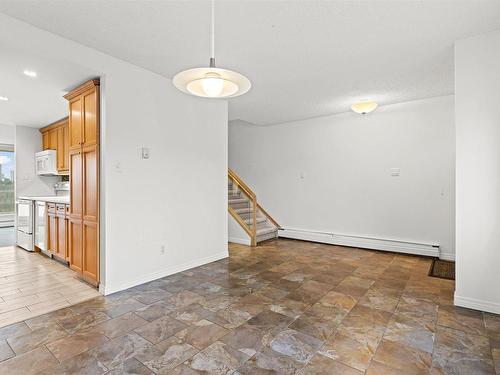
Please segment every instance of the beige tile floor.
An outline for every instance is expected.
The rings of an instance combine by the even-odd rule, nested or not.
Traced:
[[[27,319],[81,302],[100,295],[97,290],[77,279],[75,273],[67,267],[55,261],[37,253],[31,253],[17,247],[0,247],[0,327]]]

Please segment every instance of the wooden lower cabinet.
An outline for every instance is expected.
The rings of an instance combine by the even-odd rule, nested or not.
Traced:
[[[55,213],[50,213],[49,211],[48,216],[47,224],[48,228],[48,242],[47,240],[48,251],[52,254],[57,254],[58,242],[58,219]]]
[[[68,230],[68,219],[66,212],[68,209],[66,204],[60,204],[48,203],[47,223],[48,229],[47,231],[48,235],[48,251],[59,260],[66,261],[70,261]]]
[[[83,221],[83,226],[83,270],[83,274],[87,280],[97,282],[99,279],[98,275],[99,273],[99,263],[98,254],[96,250],[98,245],[97,236],[98,232],[97,227],[98,227],[96,222]]]
[[[68,225],[69,233],[70,253],[70,257],[71,261],[70,264],[70,268],[82,274],[83,268],[83,251],[82,228],[82,221],[71,217],[69,219],[69,227]]]

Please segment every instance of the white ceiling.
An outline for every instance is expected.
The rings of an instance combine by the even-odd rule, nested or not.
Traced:
[[[347,111],[351,102],[361,99],[377,100],[381,105],[453,93],[453,44],[455,40],[500,28],[500,1],[440,1],[432,0],[410,1],[228,1],[216,0],[216,56],[218,66],[237,70],[252,79],[253,87],[250,93],[230,101],[230,117],[262,125]],[[169,77],[183,69],[208,64],[209,40],[210,2],[206,0],[190,1],[61,1],[55,0],[21,1],[2,0],[0,4],[0,11],[45,29]]]
[[[95,74],[78,66],[58,61],[48,60],[0,45],[1,56],[0,61],[0,96],[8,97],[9,101],[0,101],[0,124],[9,125],[17,125],[35,127],[42,127],[68,115],[68,102],[63,97],[67,90],[72,88],[89,78],[95,77]],[[26,69],[36,71],[38,75],[34,78],[30,78],[22,73]]]

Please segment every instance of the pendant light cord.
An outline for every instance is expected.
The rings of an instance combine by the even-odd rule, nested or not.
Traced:
[[[215,4],[215,0],[211,0],[211,50],[210,67],[215,67],[215,12],[214,8]]]

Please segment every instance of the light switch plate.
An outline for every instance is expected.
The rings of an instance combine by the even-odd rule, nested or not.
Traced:
[[[393,176],[400,176],[400,168],[391,168],[390,171],[390,175]]]

